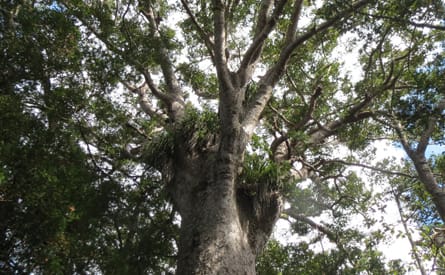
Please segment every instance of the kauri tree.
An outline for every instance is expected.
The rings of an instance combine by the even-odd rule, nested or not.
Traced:
[[[84,1],[71,0],[41,1],[1,1],[0,14],[1,75],[0,196],[1,238],[0,267],[10,272],[51,272],[80,273],[88,271],[129,274],[156,273],[176,265],[176,274],[255,274],[256,259],[262,253],[279,216],[293,219],[300,228],[317,228],[340,249],[326,262],[351,273],[363,271],[384,272],[372,238],[368,239],[366,250],[362,253],[346,243],[349,238],[358,241],[363,236],[350,230],[336,235],[347,222],[347,214],[372,202],[372,195],[356,175],[343,169],[349,162],[332,156],[340,145],[352,152],[362,152],[376,137],[398,138],[413,160],[421,180],[437,205],[443,205],[443,193],[436,193],[423,174],[423,159],[417,160],[428,140],[440,134],[441,119],[435,116],[443,113],[443,85],[435,83],[441,71],[444,5],[442,1],[383,1],[373,0],[339,1],[268,0],[256,1],[219,0],[205,1],[120,0]],[[336,228],[315,224],[308,216],[320,214],[323,209],[330,209],[336,218]],[[313,182],[310,194],[298,184],[309,179]],[[424,121],[427,125],[419,140],[411,143],[408,139],[421,133]],[[289,268],[289,272],[303,272],[301,263]],[[305,249],[294,250],[297,259]],[[320,270],[319,262],[314,262],[313,271]],[[392,271],[402,269],[394,262]],[[359,261],[362,256],[373,261]]]

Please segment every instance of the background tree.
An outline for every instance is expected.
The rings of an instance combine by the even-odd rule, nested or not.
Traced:
[[[406,78],[425,66],[431,52],[437,52],[436,41],[441,41],[438,22],[443,16],[443,3],[439,1],[330,1],[313,3],[309,1],[183,1],[175,4],[159,1],[25,1],[1,3],[2,62],[5,72],[1,79],[2,128],[0,181],[3,221],[0,228],[4,244],[1,266],[10,271],[76,271],[95,270],[131,273],[155,272],[169,268],[177,239],[177,274],[255,274],[255,258],[262,252],[286,201],[290,206],[283,213],[299,222],[320,230],[338,244],[340,256],[332,254],[328,265],[348,267],[345,258],[362,270],[381,270],[382,265],[360,267],[347,242],[360,236],[359,232],[334,233],[348,222],[347,215],[366,207],[372,196],[354,173],[344,170],[344,164],[330,158],[340,144],[352,151],[363,151],[374,136],[386,133],[379,123],[393,121],[384,113],[393,110],[403,115],[402,107],[390,109],[407,98]],[[340,43],[349,37],[349,47],[358,47],[363,74],[358,82],[352,82],[336,52]],[[319,214],[328,208],[333,217],[333,229],[314,224],[308,216]],[[312,180],[308,209],[302,209],[298,202],[305,192],[298,183],[306,179]],[[372,239],[365,251],[378,262]]]

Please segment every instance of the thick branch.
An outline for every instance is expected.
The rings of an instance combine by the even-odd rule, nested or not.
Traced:
[[[291,20],[286,33],[286,38],[285,45],[289,44],[296,39],[296,33],[300,16],[303,4],[303,0],[297,0],[294,5],[294,8],[291,16]]]
[[[162,94],[152,87],[154,86],[150,76],[147,72],[143,72],[147,82],[151,90],[156,97],[161,96],[160,99],[167,103],[169,107],[169,116],[174,120],[180,119],[183,115],[184,103],[182,91],[178,83],[178,80],[174,73],[174,66],[167,48],[164,44],[164,39],[163,34],[159,27],[158,22],[159,21],[154,12],[150,4],[146,2],[146,6],[141,7],[141,11],[149,23],[151,31],[156,38],[158,38],[162,45],[158,45],[158,62],[161,68],[164,80],[165,80],[167,93],[171,96],[169,97],[161,97]]]
[[[223,92],[227,92],[227,90],[233,90],[233,84],[230,77],[230,73],[227,64],[227,58],[225,53],[226,49],[226,33],[225,24],[226,26],[225,17],[225,10],[223,1],[219,0],[213,0],[214,22],[214,33],[215,39],[214,48],[215,64],[217,72],[218,78],[222,87]]]
[[[133,66],[143,74],[151,92],[168,106],[170,119],[175,120],[181,117],[183,113],[184,104],[181,90],[173,70],[173,65],[165,48],[161,46],[159,48],[159,57],[158,61],[163,73],[167,88],[168,94],[161,92],[157,86],[154,83],[149,73],[139,61],[131,57],[127,52],[123,51],[117,46],[107,37],[91,25],[80,15],[76,15],[78,20],[103,43],[104,43],[108,50],[116,54]],[[151,31],[162,41],[160,32],[153,11],[148,4],[140,10],[142,13],[149,22],[151,27]],[[146,112],[151,112],[146,104],[144,104],[149,102],[142,97],[141,106],[144,107]],[[63,4],[71,9],[74,5],[68,1],[64,1]]]
[[[265,41],[269,35],[276,25],[278,18],[281,14],[283,10],[286,0],[282,0],[277,3],[275,9],[271,15],[271,6],[274,1],[270,0],[263,0],[261,4],[261,8],[259,13],[258,20],[256,27],[256,33],[249,47],[243,57],[238,73],[240,77],[241,81],[241,85],[245,85],[252,74],[254,67],[255,63],[259,61],[264,44]]]
[[[268,22],[270,17],[270,15],[274,1],[275,0],[262,0],[260,5],[260,9],[258,13],[258,20],[255,27],[255,36],[257,36],[264,28]]]
[[[248,129],[255,127],[258,120],[267,103],[272,95],[272,90],[283,73],[293,51],[305,42],[317,34],[325,31],[341,20],[349,16],[354,12],[370,2],[372,0],[360,0],[353,4],[347,9],[321,24],[312,28],[302,35],[298,37],[291,43],[283,48],[279,58],[275,65],[270,68],[260,81],[260,87],[256,96],[249,103],[246,111],[246,115],[243,124]]]
[[[336,131],[345,126],[349,124],[357,122],[363,120],[372,116],[372,113],[365,111],[361,112],[362,108],[353,108],[349,113],[349,115],[343,118],[333,121],[324,125],[319,125],[319,127],[312,130],[309,133],[310,136],[309,143],[314,144],[318,144],[322,141],[336,133]],[[354,107],[358,107],[360,104]]]
[[[272,69],[275,72],[268,74],[268,82],[274,83],[278,80],[282,73],[291,55],[295,49],[308,40],[314,36],[320,33],[325,31],[341,20],[346,18],[359,9],[370,2],[372,0],[360,0],[351,5],[349,8],[339,13],[333,17],[317,26],[315,26],[303,34],[297,37],[289,44],[285,46],[282,51],[279,59],[276,64]]]
[[[442,220],[445,221],[445,193],[442,187],[439,186],[436,178],[425,156],[425,151],[435,125],[436,120],[433,116],[429,122],[426,130],[420,139],[416,150],[413,150],[403,129],[399,121],[391,125],[396,132],[405,151],[413,162],[420,181],[431,196],[433,202],[437,209]],[[445,106],[445,100],[441,100],[437,108],[438,110],[442,110]]]
[[[147,114],[152,117],[159,117],[161,122],[167,120],[168,118],[166,114],[161,112],[156,111],[152,104],[151,104],[147,95],[147,87],[145,83],[141,86],[139,87],[135,87],[131,85],[124,81],[122,82],[124,85],[128,90],[138,95],[139,99],[139,106],[140,104],[142,110]]]

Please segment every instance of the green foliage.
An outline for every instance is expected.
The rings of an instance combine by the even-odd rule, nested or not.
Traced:
[[[165,1],[74,1],[3,1],[0,5],[0,171],[0,268],[7,273],[76,274],[99,272],[106,274],[158,274],[171,270],[175,263],[178,222],[164,188],[165,182],[171,175],[162,174],[180,149],[199,155],[216,151],[221,132],[216,99],[223,93],[217,71],[207,69],[215,62],[207,50],[215,41],[212,3],[208,1],[185,1],[195,17],[177,15],[185,12],[185,7]],[[343,164],[326,161],[335,157],[333,143],[347,146],[350,151],[365,151],[372,140],[381,136],[394,137],[389,125],[397,119],[412,139],[422,135],[430,117],[437,117],[437,128],[432,137],[433,142],[443,144],[444,115],[434,110],[444,94],[444,58],[438,43],[444,40],[443,30],[426,30],[416,23],[436,24],[443,19],[443,1],[404,1],[369,1],[367,7],[306,40],[292,54],[251,139],[237,183],[253,196],[266,190],[281,194],[293,210],[306,217],[330,216],[321,223],[329,232],[314,234],[314,225],[287,216],[293,232],[309,240],[284,245],[272,240],[256,265],[260,274],[401,274],[406,271],[399,261],[386,262],[376,247],[387,238],[383,229],[370,231],[376,220],[369,212],[385,211],[384,195],[371,192],[358,174],[346,170]],[[253,35],[261,6],[259,1],[225,1],[226,31],[228,66],[234,76]],[[439,220],[430,196],[419,182],[396,178],[391,181],[391,187],[400,191],[404,206],[419,224],[424,225],[422,244],[425,259],[437,258],[437,266],[443,266],[443,247],[431,247],[432,228]],[[295,1],[287,1],[283,14],[275,18],[276,27],[267,38],[253,78],[249,79],[243,104],[255,104],[263,83],[257,80],[283,56],[284,40]],[[351,5],[346,1],[327,1],[318,9],[313,1],[304,1],[303,17],[295,32],[297,36],[314,31],[321,23],[333,18]],[[185,115],[180,122],[165,121],[163,116],[169,107],[159,98],[176,96],[165,88],[172,83],[160,76],[169,69],[177,76],[178,86],[185,91]],[[363,79],[353,83],[343,69],[344,56],[332,56],[345,34],[354,33],[347,43],[351,49],[358,47]],[[151,72],[153,83],[163,92],[162,96],[146,93],[158,116],[144,114],[137,108],[134,95],[123,87],[123,83],[138,86],[148,79],[146,72]],[[270,145],[273,139],[285,136],[293,158],[280,164],[272,161]],[[445,175],[445,160],[441,154],[431,158],[430,163],[442,186]],[[309,179],[305,183],[289,174],[295,170],[291,163],[308,167]],[[320,251],[314,248],[324,235],[336,244],[336,248]],[[351,218],[359,215],[363,220],[363,228],[349,228]],[[145,13],[148,7],[153,9],[157,27],[152,27]],[[394,168],[389,160],[379,164],[378,168]],[[388,223],[381,223],[386,232],[396,232]],[[365,113],[370,116],[358,122],[353,121]],[[351,112],[356,106],[363,106],[358,113]],[[166,64],[165,56],[171,58],[172,64]],[[319,133],[327,135],[317,142]],[[316,93],[317,87],[322,87],[321,95]]]
[[[216,75],[207,73],[201,70],[195,66],[188,64],[184,63],[179,66],[178,70],[180,70],[183,76],[185,81],[196,91],[203,97],[206,98],[216,99],[218,94],[218,83]]]
[[[239,182],[240,184],[249,188],[259,185],[265,188],[270,191],[275,191],[279,190],[285,193],[287,188],[288,190],[290,184],[292,184],[287,177],[290,168],[288,163],[282,163],[278,164],[260,155],[255,154],[247,154],[244,159],[243,171],[239,177]],[[258,192],[255,188],[251,192]]]
[[[67,274],[91,272],[140,274],[161,271],[173,264],[170,259],[175,252],[173,241],[177,236],[177,227],[172,223],[173,215],[160,182],[152,170],[122,158],[122,150],[132,139],[132,133],[122,127],[128,119],[128,113],[106,95],[117,83],[117,79],[123,71],[123,64],[116,61],[115,56],[98,49],[91,49],[78,26],[78,22],[61,8],[50,8],[43,3],[33,7],[27,4],[6,6],[2,5],[2,16],[6,15],[3,8],[18,11],[13,25],[9,25],[3,16],[0,20],[1,67],[5,69],[0,78],[0,215],[0,263],[2,271],[8,273],[24,273]],[[101,28],[110,32],[111,17],[103,15]]]
[[[267,248],[260,257],[257,262],[257,270],[258,274],[284,274],[282,275],[292,274],[359,274],[363,272],[373,274],[402,274],[406,271],[395,262],[391,262],[388,266],[385,265],[381,256],[374,248],[368,248],[363,251],[357,248],[352,249],[346,253],[343,251],[333,250],[322,252],[315,252],[309,243],[303,242],[296,244],[283,245],[272,239],[268,244]]]
[[[190,148],[197,148],[200,150],[207,150],[209,146],[213,145],[214,141],[220,130],[219,127],[219,119],[218,115],[215,111],[210,108],[206,107],[201,111],[192,106],[187,106],[186,110],[186,114],[184,118],[181,123],[176,130],[177,138],[188,140]]]
[[[439,55],[434,58],[433,62],[425,67],[415,72],[412,77],[418,88],[410,91],[396,102],[397,106],[395,111],[398,117],[403,123],[409,133],[413,135],[420,135],[427,124],[427,120],[433,116],[438,116],[437,127],[437,131],[432,135],[433,140],[439,143],[443,143],[443,136],[442,131],[444,128],[444,122],[441,114],[437,113],[436,106],[443,97],[442,92],[445,87],[445,84],[443,80],[443,75],[445,63],[443,56]]]

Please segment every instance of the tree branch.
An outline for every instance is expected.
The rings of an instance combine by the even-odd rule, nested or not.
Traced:
[[[339,21],[345,18],[371,1],[372,0],[359,0],[353,4],[347,9],[337,14],[337,15],[321,24],[312,28],[305,33],[296,38],[293,42],[288,45],[285,45],[281,52],[280,56],[276,63],[272,66],[260,80],[258,92],[250,101],[247,106],[244,119],[243,124],[246,129],[254,128],[259,118],[267,103],[272,95],[272,90],[284,72],[290,57],[294,50],[302,44],[317,34],[326,30]]]
[[[333,17],[322,23],[309,29],[308,31],[301,35],[297,37],[289,44],[285,45],[281,53],[280,57],[275,66],[271,68],[272,72],[268,74],[268,82],[272,83],[272,84],[276,83],[281,75],[291,55],[295,49],[308,40],[317,34],[325,31],[341,20],[346,18],[354,12],[361,8],[372,1],[370,0],[360,0],[350,5],[349,8],[339,13]]]
[[[151,30],[155,37],[158,38],[161,43],[158,47],[159,54],[158,57],[158,62],[162,71],[166,85],[167,93],[171,96],[167,99],[166,97],[161,97],[160,99],[169,104],[169,117],[173,120],[179,120],[183,116],[185,105],[183,97],[183,93],[179,85],[173,69],[174,65],[169,56],[169,53],[165,44],[163,34],[158,25],[158,21],[152,8],[148,2],[144,7],[141,7],[141,11],[148,21],[151,26]],[[153,91],[156,97],[163,95],[153,88],[153,85],[149,84],[154,82],[149,80],[147,82],[151,90]],[[144,76],[147,80],[147,72],[144,70]]]
[[[413,150],[403,130],[401,123],[398,121],[397,120],[394,124],[390,124],[396,132],[402,145],[404,149],[408,155],[412,155],[413,154]],[[375,119],[378,121],[380,121],[376,119],[377,118],[373,118]],[[387,123],[386,125],[388,125]]]
[[[297,213],[296,209],[292,208],[284,209],[283,213],[296,220],[305,223],[309,225],[313,228],[321,232],[326,235],[329,240],[334,243],[335,243],[340,246],[338,241],[338,235],[327,227],[321,224],[316,223],[316,222],[304,215],[299,213]]]
[[[421,136],[419,140],[419,142],[417,146],[416,151],[418,154],[424,154],[433,133],[436,128],[436,124],[438,119],[437,116],[433,115],[428,119],[427,126],[427,127]],[[445,98],[444,96],[439,103],[433,111],[434,113],[441,114],[443,111],[445,107]]]
[[[355,166],[379,172],[390,175],[407,177],[408,178],[417,179],[417,177],[406,173],[393,171],[387,170],[369,165],[359,163],[355,163],[349,162],[339,159],[334,159],[330,160],[325,160],[324,163],[338,163],[349,166]]]
[[[379,19],[383,19],[406,24],[411,25],[417,27],[434,29],[439,30],[445,30],[445,26],[443,25],[437,25],[429,23],[420,23],[409,20],[405,20],[400,18],[395,18],[390,16],[386,16],[382,15],[372,14],[361,12],[359,13],[361,14],[375,18]]]
[[[226,32],[225,28],[226,24],[225,19],[225,12],[224,3],[220,0],[213,0],[214,21],[214,33],[215,39],[214,48],[215,64],[217,72],[218,77],[222,86],[222,92],[229,92],[226,90],[234,90],[233,84],[231,80],[230,73],[227,64],[227,58],[225,53],[226,47]]]
[[[215,59],[214,55],[213,50],[214,45],[210,38],[209,34],[204,31],[199,24],[196,19],[196,18],[193,13],[190,9],[186,0],[181,0],[181,2],[183,6],[191,20],[194,26],[195,26],[200,37],[203,40],[208,51],[212,61],[215,63]]]
[[[286,0],[280,0],[277,4],[271,16],[271,6],[274,1],[272,0],[263,0],[261,4],[261,8],[259,13],[258,20],[256,27],[256,32],[251,44],[244,55],[239,68],[238,73],[240,77],[241,82],[241,86],[245,85],[252,75],[255,63],[259,61],[264,44],[265,41],[269,35],[276,25],[278,18],[281,14],[283,10]]]
[[[297,0],[294,5],[294,8],[291,17],[290,23],[287,29],[286,36],[285,45],[287,45],[291,43],[296,39],[296,33],[300,16],[303,4],[303,0]]]
[[[139,87],[135,87],[131,85],[125,81],[122,81],[123,85],[129,90],[134,93],[138,95],[139,99],[139,106],[140,104],[142,110],[151,117],[155,117],[160,118],[160,122],[168,120],[168,116],[164,113],[156,111],[153,107],[148,98],[146,89],[147,89],[146,83],[145,83]]]
[[[312,115],[315,109],[317,100],[322,93],[322,89],[321,86],[317,86],[314,93],[311,97],[311,98],[308,110],[305,115],[303,119],[295,125],[295,129],[298,130],[306,125],[306,124],[312,117]]]
[[[403,225],[405,233],[408,239],[411,246],[411,251],[414,255],[415,260],[421,274],[421,275],[425,275],[427,274],[423,265],[422,260],[422,259],[419,254],[412,236],[411,232],[408,227],[408,221],[404,214],[402,204],[400,200],[400,195],[402,194],[395,192],[397,191],[393,191],[393,193],[397,206],[401,221]]]
[[[351,108],[348,115],[343,118],[336,120],[330,122],[325,125],[319,125],[319,127],[309,131],[310,138],[309,143],[313,144],[317,144],[328,137],[334,134],[337,130],[346,125],[363,120],[367,118],[372,117],[373,113],[366,111],[361,111],[370,103],[370,98],[367,97],[364,101]]]

